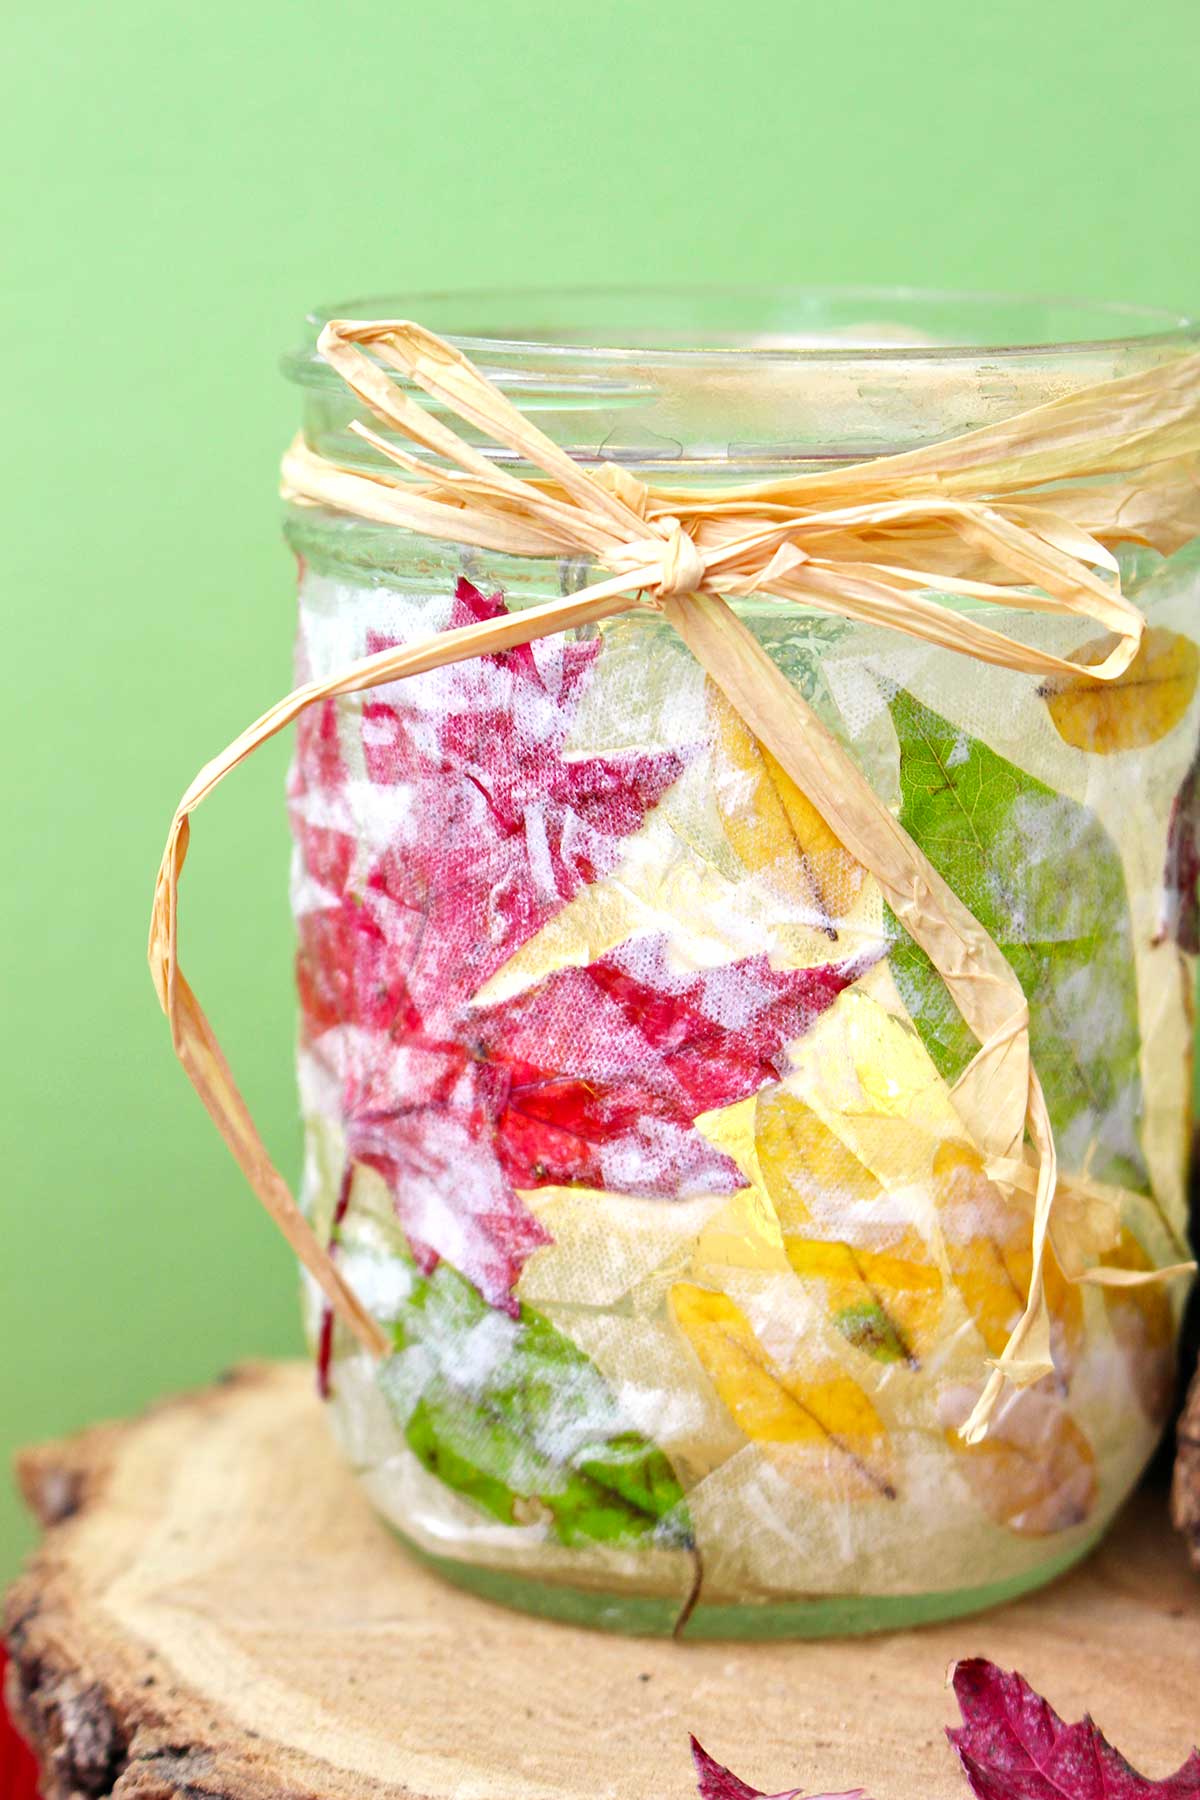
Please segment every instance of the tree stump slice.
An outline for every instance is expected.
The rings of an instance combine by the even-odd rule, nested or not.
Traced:
[[[865,1787],[880,1800],[961,1800],[967,1790],[942,1733],[956,1712],[944,1679],[951,1660],[976,1653],[1020,1670],[1070,1719],[1086,1711],[1143,1772],[1160,1777],[1180,1764],[1200,1723],[1200,1594],[1160,1496],[1140,1496],[1094,1558],[1054,1586],[994,1614],[891,1636],[790,1644],[694,1644],[625,1639],[529,1619],[450,1588],[412,1562],[378,1522],[328,1437],[307,1367],[257,1364],[138,1419],[25,1453],[18,1467],[25,1494],[47,1529],[44,1544],[9,1596],[10,1707],[41,1760],[46,1800],[114,1794],[127,1800],[573,1800],[695,1800],[688,1731],[745,1779],[768,1792]]]
[[[1176,1429],[1177,1452],[1174,1465],[1171,1494],[1171,1515],[1173,1523],[1186,1542],[1191,1566],[1200,1572],[1200,1367],[1192,1379]]]

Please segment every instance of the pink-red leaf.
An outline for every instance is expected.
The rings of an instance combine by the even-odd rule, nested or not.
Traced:
[[[1194,1749],[1178,1772],[1157,1782],[1141,1775],[1108,1743],[1089,1716],[1068,1726],[1019,1674],[1007,1672],[979,1657],[955,1664],[952,1681],[964,1724],[946,1731],[977,1800],[1200,1800],[1200,1757]]]
[[[599,640],[530,645],[477,659],[394,692],[384,688],[363,702],[353,781],[341,735],[354,729],[330,703],[303,719],[291,789],[300,919],[298,973],[304,1039],[341,1085],[347,1157],[382,1174],[421,1269],[449,1260],[491,1304],[516,1314],[514,1289],[528,1255],[550,1240],[517,1191],[549,1185],[580,1185],[666,1198],[735,1191],[744,1176],[694,1125],[698,1115],[740,1100],[783,1072],[785,1051],[871,960],[777,970],[762,953],[702,971],[673,968],[664,938],[647,933],[585,966],[561,968],[520,993],[481,1006],[474,996],[582,888],[617,869],[626,841],[683,771],[690,750],[573,757],[564,748]],[[501,615],[505,603],[460,581],[450,625]],[[384,845],[365,856],[361,837]]]
[[[734,1164],[692,1128],[696,1115],[734,1103],[784,1072],[783,1053],[867,966],[865,959],[798,970],[775,970],[763,954],[697,973],[671,969],[662,937],[633,939],[587,967],[563,969],[522,996],[472,1015],[470,1035],[494,1071],[505,1070],[505,1086],[497,1085],[493,1121],[499,1154],[516,1186],[574,1183],[672,1197],[698,1192],[731,1192],[745,1180]]]
[[[4,1703],[5,1680],[7,1656],[3,1645],[0,1641],[0,1800],[38,1800],[41,1791],[38,1765],[31,1751],[12,1723]]]
[[[838,1793],[804,1796],[801,1789],[793,1789],[777,1795],[765,1796],[763,1791],[751,1786],[708,1754],[693,1735],[690,1739],[691,1749],[696,1771],[698,1792],[701,1800],[869,1800],[862,1789],[845,1790]]]

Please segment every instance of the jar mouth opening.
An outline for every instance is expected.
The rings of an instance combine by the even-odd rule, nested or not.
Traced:
[[[1052,360],[1161,347],[1166,354],[1200,340],[1200,319],[1162,309],[1115,302],[906,287],[734,286],[719,287],[595,287],[462,289],[368,296],[314,309],[307,317],[304,342],[284,363],[286,374],[305,385],[338,380],[316,355],[316,338],[328,318],[411,318],[446,337],[476,361],[555,363],[587,369],[645,364],[749,369],[771,363],[804,367],[859,361],[880,365],[979,363],[1018,357]]]

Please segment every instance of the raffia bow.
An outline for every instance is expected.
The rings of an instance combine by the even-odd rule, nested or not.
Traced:
[[[190,812],[252,751],[315,703],[648,606],[661,612],[747,724],[875,880],[908,933],[928,954],[981,1048],[954,1088],[954,1100],[1002,1189],[1033,1197],[1032,1270],[1027,1304],[962,1431],[970,1442],[982,1436],[1007,1379],[1024,1386],[1052,1370],[1043,1270],[1053,1202],[1060,1185],[1051,1123],[1030,1051],[1028,1002],[1006,958],[870,787],[854,762],[727,605],[727,597],[754,594],[892,628],[983,662],[1046,677],[1079,674],[1079,665],[1015,640],[933,597],[940,589],[987,604],[1087,618],[1113,636],[1091,679],[1115,681],[1136,657],[1145,621],[1121,590],[1113,546],[1133,539],[1169,553],[1200,532],[1200,354],[1099,385],[932,447],[838,469],[718,491],[649,486],[610,463],[589,472],[530,423],[457,349],[410,321],[332,322],[321,333],[318,350],[371,412],[424,457],[358,421],[352,427],[391,467],[349,470],[295,441],[283,459],[283,490],[288,499],[513,557],[582,558],[609,574],[566,597],[367,657],[282,699],[201,771],[178,805],[158,876],[148,959],[180,1059],[255,1190],[344,1323],[374,1356],[390,1345],[317,1240],[268,1156],[204,1014],[178,966],[178,882],[187,849]],[[542,471],[526,477],[490,458],[403,391],[386,371],[394,370],[516,462]],[[1095,1267],[1073,1278],[1125,1286],[1146,1278],[1133,1271]]]

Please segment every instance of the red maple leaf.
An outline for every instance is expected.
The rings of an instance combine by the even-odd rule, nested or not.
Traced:
[[[37,1800],[40,1793],[39,1768],[31,1750],[13,1725],[4,1703],[7,1655],[2,1642],[0,1642],[0,1800]]]
[[[403,705],[372,698],[362,711],[362,776],[350,781],[331,703],[303,721],[292,794],[303,885],[298,972],[305,1039],[340,1076],[348,1156],[384,1175],[414,1253],[426,1270],[445,1257],[493,1304],[516,1313],[513,1289],[526,1258],[549,1238],[515,1190],[574,1183],[664,1197],[735,1190],[745,1178],[694,1126],[697,1115],[745,1097],[782,1070],[785,1049],[861,970],[865,961],[800,970],[775,970],[763,954],[699,972],[672,969],[661,936],[636,938],[587,966],[564,968],[505,1001],[477,1004],[480,988],[581,889],[616,869],[626,840],[683,770],[687,752],[571,757],[562,748],[600,643],[594,641],[524,647],[477,659],[402,690]],[[451,626],[503,613],[503,602],[459,581]],[[366,869],[356,866],[358,832],[387,845]]]
[[[806,1800],[799,1788],[770,1796],[751,1786],[707,1753],[693,1734],[690,1741],[700,1800]],[[868,1800],[863,1789],[857,1788],[833,1794],[809,1795],[807,1800]]]
[[[1006,1672],[983,1658],[958,1661],[953,1670],[953,1686],[964,1724],[946,1731],[977,1800],[1115,1800],[1200,1800],[1200,1757],[1194,1749],[1177,1773],[1155,1782],[1141,1775],[1108,1743],[1089,1716],[1068,1726],[1020,1674]]]

